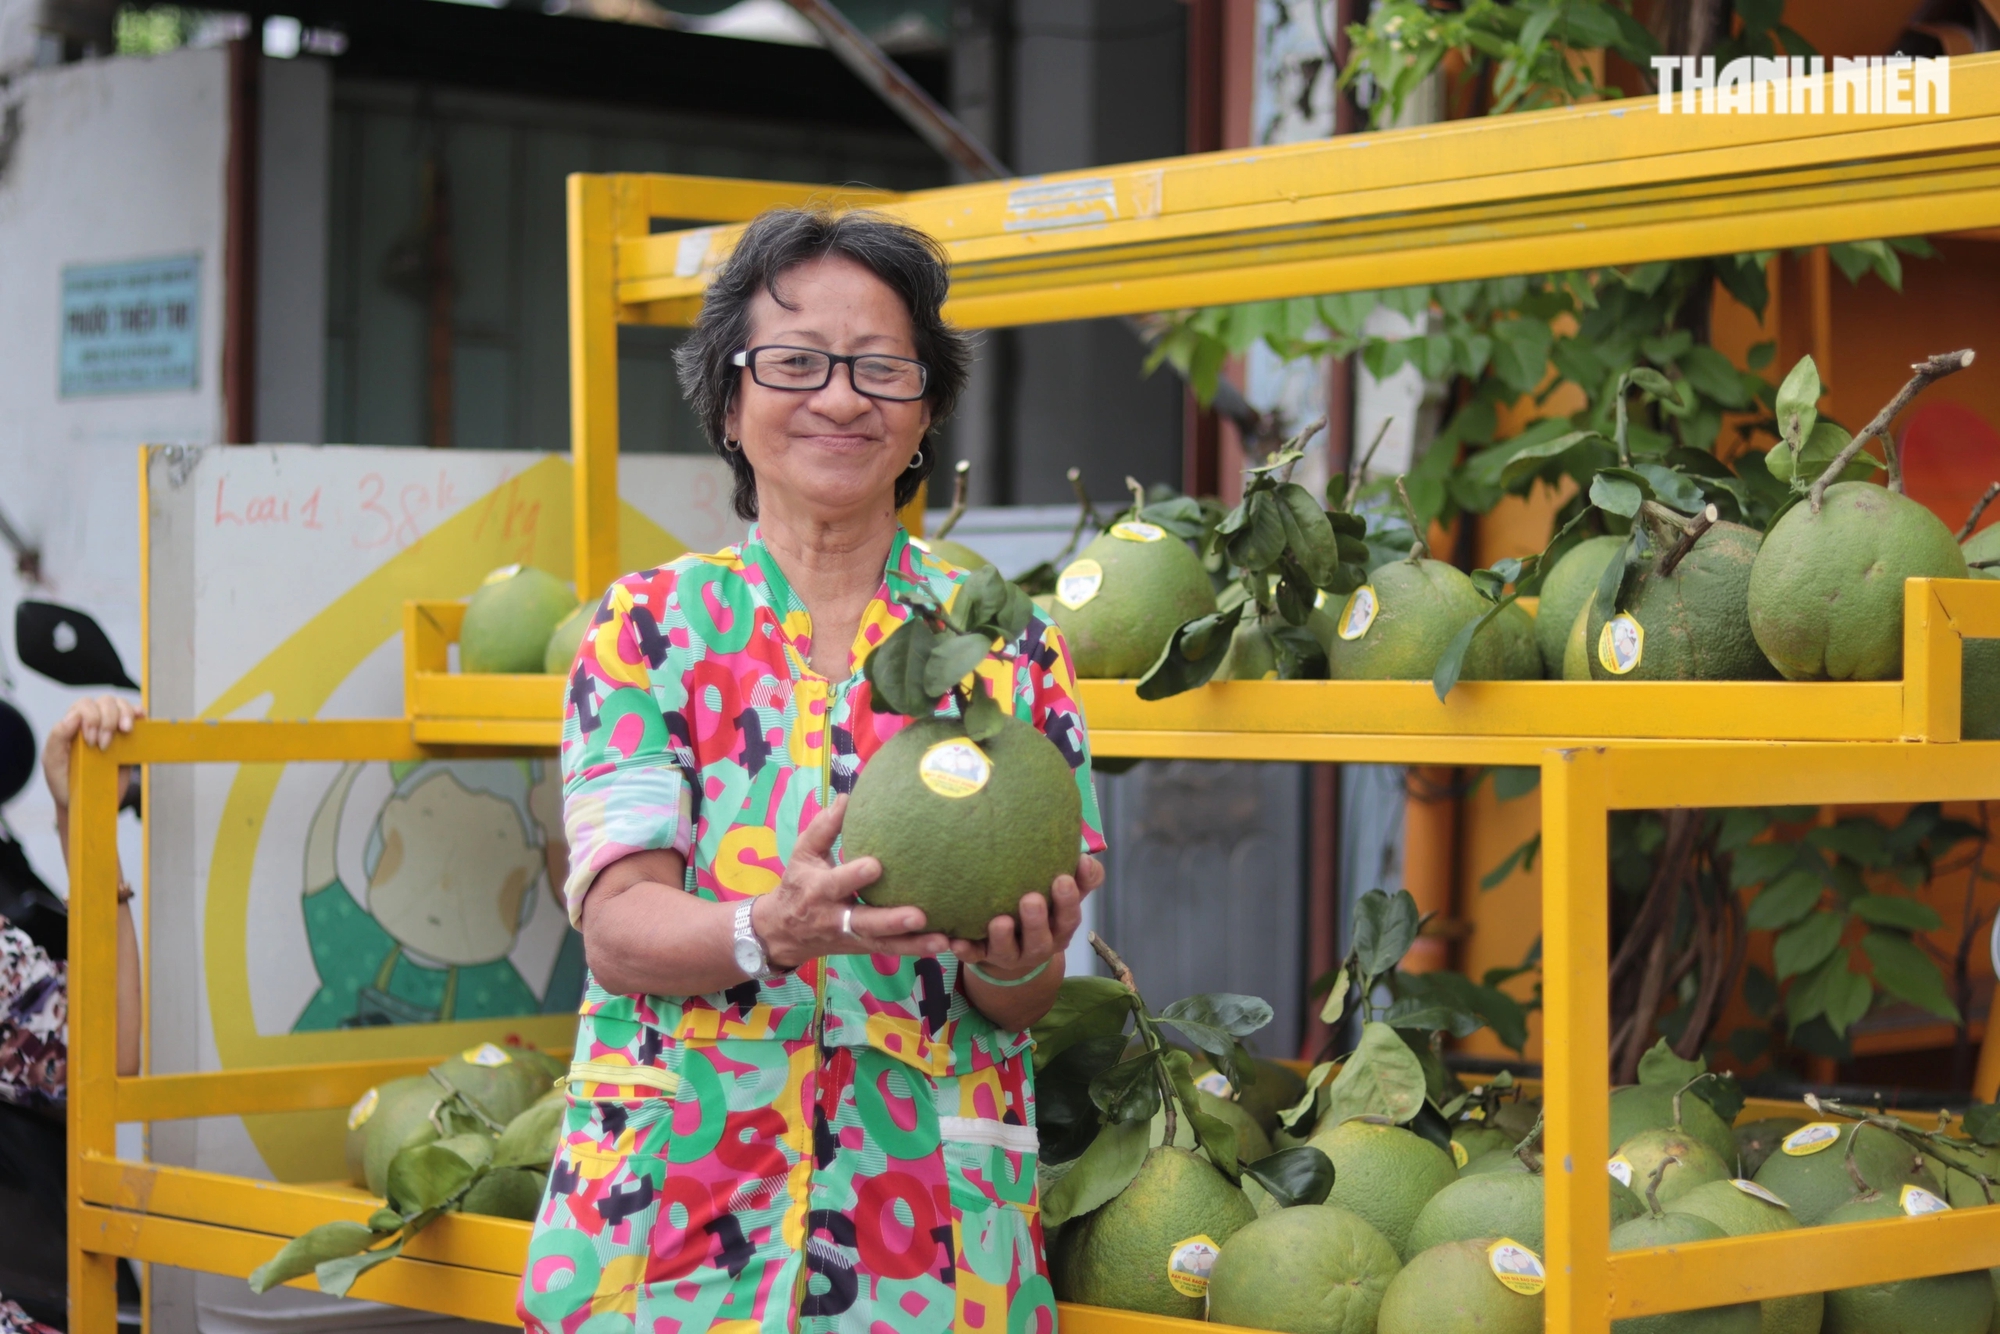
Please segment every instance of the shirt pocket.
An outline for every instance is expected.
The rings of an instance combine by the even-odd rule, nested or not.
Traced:
[[[1005,1208],[1029,1215],[1038,1214],[1037,1175],[1039,1141],[1023,1062],[1013,1062],[935,1081],[939,1133],[953,1209],[962,1214]]]

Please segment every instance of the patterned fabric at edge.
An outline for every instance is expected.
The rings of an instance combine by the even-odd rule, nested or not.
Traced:
[[[51,959],[27,934],[0,918],[0,1100],[29,1108],[46,1108],[62,1104],[66,1098],[67,1026],[66,962]]]
[[[773,979],[705,996],[612,996],[590,980],[582,1007],[565,1136],[536,1219],[518,1312],[531,1334],[943,1334],[1056,1334],[1038,1213],[1034,1092],[1028,1035],[998,1029],[969,1003],[949,956],[830,956]],[[597,872],[634,851],[674,848],[687,860],[686,890],[711,901],[740,901],[775,888],[800,833],[908,718],[873,712],[860,664],[908,613],[895,596],[922,587],[947,602],[964,576],[896,533],[883,580],[850,649],[851,677],[838,685],[810,670],[812,623],[754,528],[744,545],[625,577],[608,590],[569,677],[562,749],[572,917]],[[1067,652],[1056,628],[1038,614],[1018,641],[977,669],[997,699],[1042,730],[1070,761],[1083,799],[1082,851],[1103,850],[1087,743]]]

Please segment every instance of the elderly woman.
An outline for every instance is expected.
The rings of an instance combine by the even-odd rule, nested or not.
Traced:
[[[874,711],[860,668],[871,649],[908,614],[897,595],[920,589],[947,600],[963,575],[913,543],[895,517],[935,464],[927,432],[947,415],[966,377],[967,343],[939,317],[948,279],[940,249],[920,233],[877,215],[778,210],[753,221],[715,280],[679,366],[712,442],[735,471],[735,509],[755,525],[741,545],[628,576],[610,587],[570,676],[563,746],[570,910],[584,936],[590,972],[571,1076],[568,1130],[537,1219],[519,1304],[527,1328],[552,1334],[850,1331],[1053,1333],[1054,1308],[1037,1214],[1035,1104],[1027,1029],[1053,1004],[1082,900],[1103,878],[1086,740],[1062,637],[1039,618],[1004,652],[1015,714],[1044,729],[1070,759],[1083,799],[1078,868],[992,922],[986,941],[946,940],[917,909],[864,906],[878,863],[836,856],[845,798],[863,765],[908,718]]]

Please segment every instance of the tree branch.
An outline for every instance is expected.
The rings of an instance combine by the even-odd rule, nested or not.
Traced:
[[[1899,391],[1832,461],[1812,486],[1810,493],[1811,511],[1816,514],[1821,510],[1825,490],[1855,458],[1871,437],[1883,439],[1888,469],[1888,489],[1899,494],[1902,489],[1899,455],[1888,429],[1897,415],[1924,389],[1937,380],[1969,367],[1976,357],[1973,349],[1964,349],[1957,352],[1935,355],[1912,367],[1914,374]]]
[[[1971,536],[1985,511],[1996,496],[2000,494],[2000,481],[1991,482],[1980,498],[1974,505],[1963,525],[1956,535],[1956,540],[1962,544]]]
[[[1683,532],[1676,544],[1659,563],[1658,571],[1661,576],[1670,576],[1678,565],[1692,550],[1700,538],[1719,519],[1719,509],[1710,503]]]

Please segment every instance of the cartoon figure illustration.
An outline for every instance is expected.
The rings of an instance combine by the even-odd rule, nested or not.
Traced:
[[[358,895],[342,878],[339,866],[340,828],[363,764],[344,765],[321,801],[307,836],[302,914],[320,985],[291,1028],[295,1032],[375,1025],[436,1022],[573,1010],[580,997],[583,971],[580,935],[568,930],[541,995],[522,976],[509,956],[534,910],[538,882],[554,897],[565,875],[568,852],[560,831],[560,778],[555,765],[533,761],[423,761],[387,765],[393,789],[373,817],[361,862],[366,892]]]

